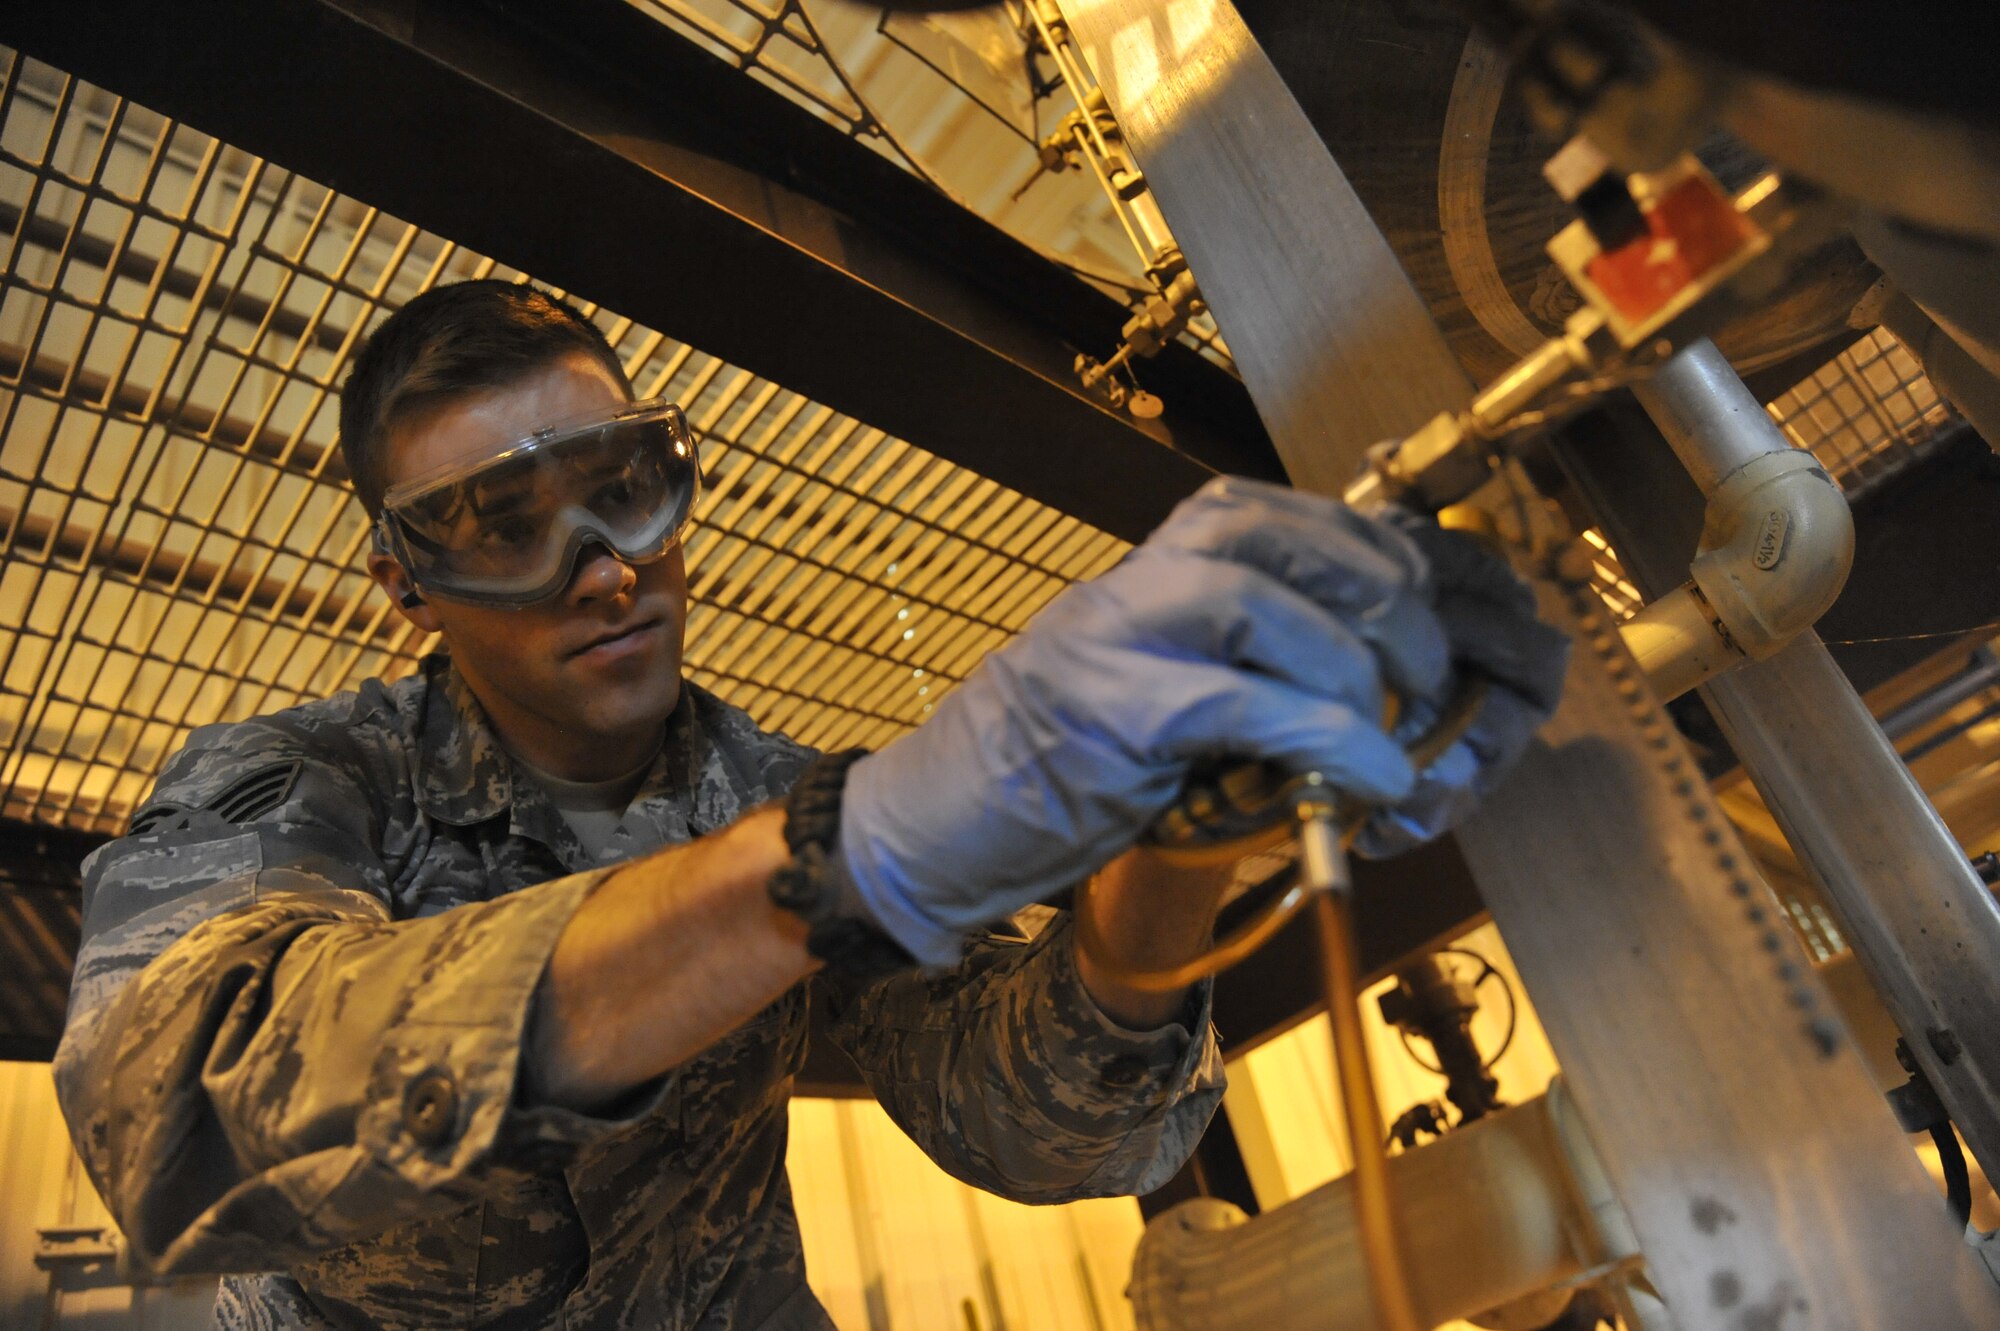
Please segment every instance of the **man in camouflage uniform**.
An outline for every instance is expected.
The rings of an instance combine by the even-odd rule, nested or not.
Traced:
[[[1161,995],[1124,988],[1077,948],[1067,915],[1026,943],[964,942],[979,926],[1103,866],[1091,901],[1108,948],[1127,966],[1178,962],[1206,938],[1221,887],[1216,874],[1176,872],[1127,847],[1202,753],[1249,752],[1328,770],[1345,790],[1397,806],[1371,829],[1384,849],[1429,833],[1510,757],[1547,704],[1546,663],[1519,688],[1520,716],[1428,774],[1409,773],[1373,723],[1384,687],[1434,694],[1463,641],[1405,536],[1240,488],[1201,499],[1135,556],[1136,574],[1072,594],[940,706],[937,720],[851,769],[831,879],[845,916],[907,948],[930,967],[866,979],[765,891],[792,851],[782,798],[815,756],[679,676],[687,590],[676,530],[639,555],[605,532],[572,541],[546,595],[512,609],[453,597],[449,571],[384,541],[370,570],[410,619],[445,642],[411,677],[242,723],[201,728],[166,766],[127,834],[87,862],[84,937],[55,1078],[77,1147],[140,1260],[162,1271],[225,1271],[217,1320],[228,1327],[826,1327],[806,1278],[784,1170],[787,1096],[815,1001],[887,1110],[945,1170],[1006,1197],[1045,1202],[1153,1189],[1177,1170],[1204,1128],[1224,1085],[1204,987]],[[422,296],[377,331],[342,395],[342,445],[370,515],[413,476],[477,460],[555,420],[625,408],[631,393],[613,352],[575,311],[527,288],[469,282]]]

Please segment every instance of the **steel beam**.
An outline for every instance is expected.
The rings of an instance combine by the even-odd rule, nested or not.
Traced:
[[[1789,1325],[1876,1330],[1992,1325],[2000,1313],[1993,1286],[1964,1250],[1927,1178],[1880,1100],[1789,929],[1592,594],[1543,588],[1544,613],[1581,631],[1562,710],[1516,773],[1460,837],[1640,1240],[1650,1269],[1682,1329]]]
[[[1518,772],[1460,835],[1460,846],[1515,959],[1660,1289],[1683,1330],[1793,1324],[1855,1329],[1991,1325],[2000,1314],[2000,1297],[1953,1232],[1932,1189],[1828,1010],[1826,1001],[1680,743],[1588,588],[1541,585],[1543,611],[1578,637],[1564,704]],[[1424,308],[1261,50],[1226,0],[1186,0],[1166,10],[1146,0],[1077,0],[1065,10],[1218,318],[1296,483],[1334,492],[1357,470],[1365,444],[1465,401],[1468,386]]]
[[[1127,311],[858,143],[620,0],[566,0],[563,5],[456,0],[77,0],[5,7],[0,41],[762,375],[1123,537],[1136,538],[1215,469],[1274,478],[1281,473],[1239,383],[1185,347],[1171,347],[1147,369],[1146,383],[1169,407],[1155,423],[1110,410],[1076,386],[1073,356],[1114,346]]]

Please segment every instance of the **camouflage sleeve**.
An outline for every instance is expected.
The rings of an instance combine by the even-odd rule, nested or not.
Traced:
[[[390,921],[382,831],[366,783],[393,779],[356,761],[303,749],[282,727],[248,724],[198,734],[168,768],[128,836],[97,851],[86,864],[84,934],[54,1078],[73,1139],[93,1179],[142,1262],[165,1271],[270,1269],[414,1218],[461,1206],[522,1136],[561,1136],[571,1126],[540,1113],[511,1112],[516,1060],[530,999],[556,935],[599,875],[584,875],[417,920]]]
[[[900,975],[865,988],[825,976],[815,994],[831,1004],[832,1030],[888,1112],[941,1167],[961,1180],[1018,1201],[1042,1203],[1152,1191],[1173,1176],[1196,1146],[1224,1091],[1224,1069],[1209,1017],[1210,985],[1203,983],[1190,1000],[1190,1021],[1149,1032],[1132,1032],[1112,1022],[1089,996],[1076,972],[1070,917],[1063,912],[1030,943],[981,943],[954,972]]]

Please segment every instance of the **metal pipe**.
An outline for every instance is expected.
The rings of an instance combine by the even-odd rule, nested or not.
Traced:
[[[1589,341],[1603,325],[1603,317],[1588,307],[1569,318],[1564,334],[1544,342],[1476,395],[1467,412],[1481,431],[1497,434],[1551,390],[1574,375],[1594,367]]]
[[[1359,1250],[1365,1263],[1372,1306],[1382,1331],[1424,1331],[1439,1319],[1419,1318],[1394,1187],[1390,1180],[1385,1129],[1359,1010],[1360,984],[1355,967],[1351,903],[1345,891],[1323,886],[1315,900],[1338,1087],[1352,1163],[1353,1199]],[[1333,826],[1330,817],[1318,820],[1328,832]],[[1334,875],[1345,876],[1345,865],[1339,865]],[[1338,860],[1338,839],[1331,839]]]
[[[1996,657],[1990,646],[1982,646],[1972,653],[1966,669],[1924,694],[1882,716],[1879,723],[1883,731],[1891,740],[1900,740],[1941,718],[1960,704],[1986,690],[2000,684],[2000,657]]]
[[[1989,1177],[2000,1171],[2000,908],[1848,680],[1810,629],[1775,654],[1715,677],[1704,686],[1704,697],[1786,837],[1839,916],[1844,932]],[[1706,488],[1767,453],[1774,428],[1713,347],[1701,343],[1654,378],[1642,400],[1675,450]]]
[[[1974,713],[1927,737],[1905,750],[1898,752],[1905,764],[1912,764],[2000,714],[2000,702],[1989,702]]]
[[[1712,611],[1693,583],[1688,583],[1655,600],[1621,627],[1621,637],[1650,684],[1662,701],[1678,697],[1743,659],[1730,641],[1717,631]]]
[[[1792,447],[1711,340],[1702,338],[1672,357],[1647,381],[1636,383],[1634,392],[1704,494],[1713,494],[1727,475],[1759,457]]]

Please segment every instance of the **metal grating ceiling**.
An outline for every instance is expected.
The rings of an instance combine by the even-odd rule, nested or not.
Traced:
[[[1885,328],[1876,328],[1769,404],[1767,410],[1796,446],[1808,448],[1850,496],[1894,471],[1963,420],[1951,405],[1939,396],[1912,353]]]
[[[409,670],[427,647],[360,573],[366,524],[331,446],[345,361],[370,327],[402,302],[444,280],[523,274],[43,65],[7,52],[0,94],[0,217],[9,243],[0,296],[0,813],[87,831],[119,831],[161,762],[196,724],[248,716]],[[678,398],[703,436],[708,486],[690,542],[689,675],[798,739],[823,746],[878,745],[919,722],[935,700],[1069,581],[1107,568],[1126,548],[1114,538],[605,309],[583,305],[618,349],[640,393]]]

